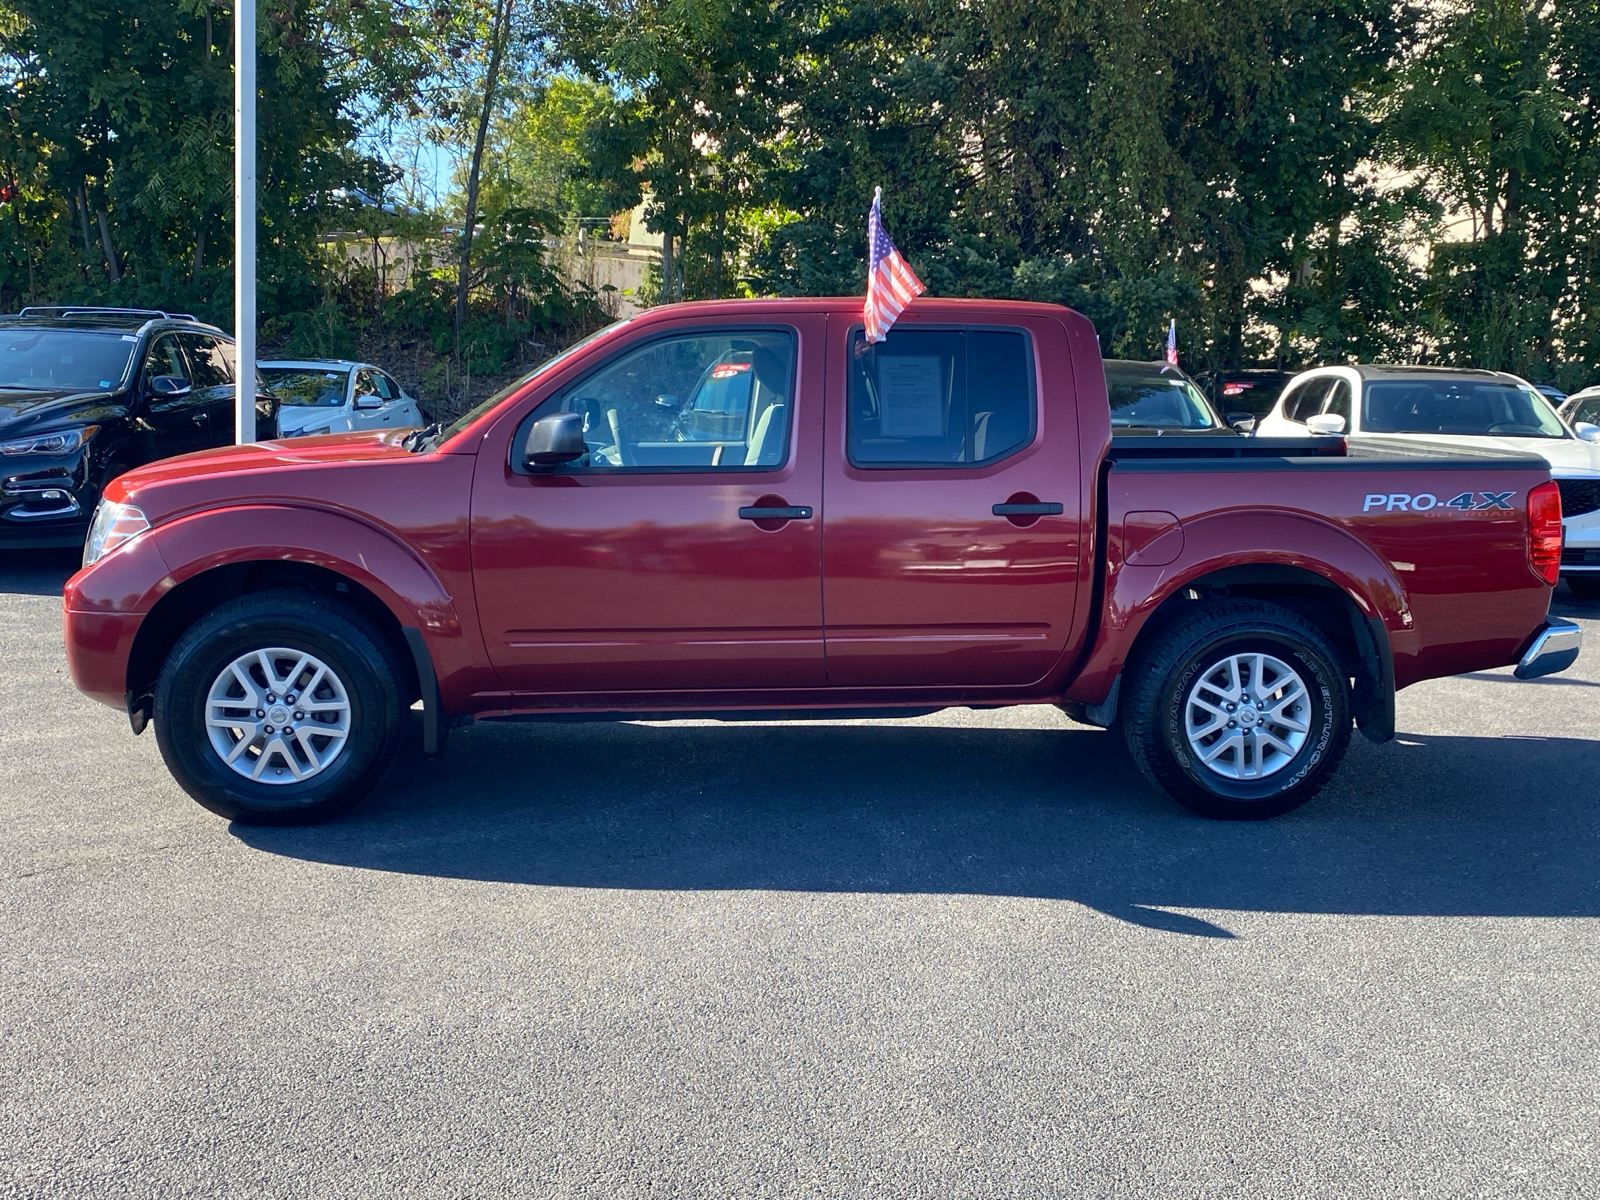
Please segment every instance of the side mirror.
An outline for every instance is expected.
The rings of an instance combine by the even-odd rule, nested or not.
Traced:
[[[665,409],[678,410],[680,406],[679,396],[674,395],[665,394],[656,396],[654,402],[656,406]]]
[[[156,397],[167,398],[179,397],[188,394],[191,390],[191,383],[183,377],[170,375],[156,375],[149,382],[149,392]]]
[[[1257,422],[1257,417],[1253,414],[1242,412],[1227,413],[1225,420],[1228,426],[1240,434],[1249,434],[1253,432]]]
[[[1306,421],[1307,428],[1313,436],[1336,436],[1344,434],[1346,430],[1346,419],[1341,415],[1329,413],[1312,415]]]
[[[1577,422],[1574,426],[1574,431],[1579,438],[1589,442],[1600,443],[1600,425],[1588,422]]]
[[[355,398],[354,407],[359,410],[370,410],[381,409],[385,402],[383,398],[375,393],[359,393]]]
[[[533,423],[528,433],[524,449],[524,459],[528,466],[552,466],[573,461],[583,456],[588,451],[583,435],[583,415],[575,412],[564,412],[540,418]]]

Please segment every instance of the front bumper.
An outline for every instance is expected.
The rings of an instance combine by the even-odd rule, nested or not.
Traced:
[[[1519,679],[1527,680],[1563,671],[1573,665],[1580,653],[1582,642],[1582,628],[1573,621],[1551,616],[1521,658],[1513,674]]]
[[[96,496],[87,485],[86,459],[81,451],[60,459],[21,458],[0,463],[0,548],[31,548],[81,546]]]

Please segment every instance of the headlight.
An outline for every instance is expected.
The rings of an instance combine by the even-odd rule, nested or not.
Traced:
[[[151,526],[145,515],[137,506],[110,502],[102,499],[97,508],[85,543],[83,565],[89,566]]]
[[[82,428],[35,435],[31,437],[0,442],[0,455],[15,456],[35,454],[56,456],[72,452],[80,447],[98,431],[98,426],[88,426]]]

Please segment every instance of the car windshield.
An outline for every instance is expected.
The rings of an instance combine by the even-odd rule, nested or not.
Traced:
[[[285,405],[299,407],[342,407],[345,402],[350,371],[303,368],[263,367],[259,372],[269,390]]]
[[[115,388],[122,383],[138,338],[117,333],[19,328],[0,331],[0,388],[58,390],[79,392]]]
[[[1204,430],[1220,428],[1220,422],[1196,386],[1174,368],[1162,368],[1160,364],[1125,366],[1107,364],[1105,370],[1113,428],[1133,427],[1182,430]]]
[[[1393,433],[1541,438],[1559,439],[1567,436],[1563,425],[1543,397],[1526,385],[1465,379],[1370,380],[1365,386],[1363,402],[1363,431],[1371,433]]]

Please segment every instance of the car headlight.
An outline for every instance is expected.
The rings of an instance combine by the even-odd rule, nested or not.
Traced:
[[[30,437],[0,442],[0,455],[15,456],[36,454],[57,456],[77,450],[98,431],[98,426],[88,426],[81,428],[34,435]]]
[[[139,534],[150,528],[150,524],[144,513],[135,505],[112,502],[102,499],[97,508],[85,543],[83,561],[85,567],[94,563]]]

